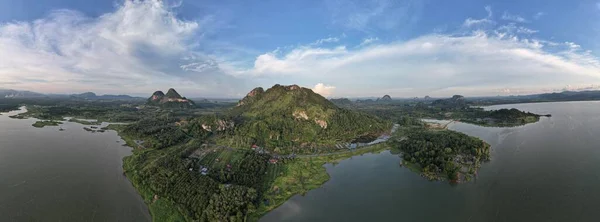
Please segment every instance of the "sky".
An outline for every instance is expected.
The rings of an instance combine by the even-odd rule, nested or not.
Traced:
[[[78,93],[92,91],[101,94],[125,94],[146,96],[157,90],[175,88],[186,97],[239,98],[257,86],[268,88],[275,84],[299,84],[329,98],[381,96],[387,93],[393,97],[443,97],[458,94],[469,96],[513,95],[578,90],[600,89],[600,1],[533,0],[523,1],[460,0],[456,1],[436,0],[247,0],[144,0],[100,0],[90,1],[68,0],[0,0],[0,88],[26,90],[47,93]]]

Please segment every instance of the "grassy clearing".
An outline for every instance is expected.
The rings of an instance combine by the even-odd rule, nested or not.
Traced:
[[[165,199],[159,199],[152,203],[148,204],[149,210],[152,216],[152,221],[163,222],[185,222],[186,220],[180,212],[176,209],[174,204],[169,201]]]

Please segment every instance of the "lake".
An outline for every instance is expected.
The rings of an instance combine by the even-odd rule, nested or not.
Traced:
[[[483,164],[475,181],[452,186],[446,182],[429,181],[399,165],[401,158],[386,151],[379,154],[367,154],[342,161],[337,165],[327,164],[326,168],[332,178],[320,188],[308,192],[305,196],[297,195],[278,208],[264,216],[260,221],[474,221],[598,221],[600,217],[598,207],[600,203],[600,102],[565,102],[557,103],[517,104],[486,107],[486,109],[513,108],[543,114],[553,114],[550,118],[544,117],[537,123],[511,128],[489,128],[460,123],[451,123],[448,128],[481,138],[492,145],[492,161]]]
[[[122,173],[122,158],[131,154],[131,148],[122,146],[124,143],[113,130],[103,133],[91,133],[83,130],[84,125],[68,122],[61,125],[64,131],[59,131],[59,127],[35,128],[31,126],[36,120],[32,119],[17,120],[7,117],[19,112],[12,112],[0,114],[0,221],[150,221],[148,210],[142,199],[128,180]]]

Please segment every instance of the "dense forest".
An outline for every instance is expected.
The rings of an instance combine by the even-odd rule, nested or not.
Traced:
[[[17,110],[19,108],[19,104],[0,104],[0,112],[6,112],[14,110]]]
[[[188,138],[188,135],[179,128],[173,120],[162,118],[147,118],[125,126],[123,132],[132,137],[144,140],[143,146],[157,149],[161,149],[181,143]]]
[[[359,137],[370,135],[376,137],[391,129],[391,122],[383,120],[368,114],[341,108],[311,90],[294,85],[290,86],[276,85],[266,91],[261,88],[257,88],[250,92],[235,108],[216,119],[203,119],[189,121],[195,125],[192,129],[199,129],[201,125],[210,126],[204,131],[209,131],[213,134],[217,134],[217,142],[224,145],[235,147],[248,147],[252,145],[258,145],[272,151],[280,153],[297,153],[310,152],[306,149],[300,149],[304,147],[314,147],[349,142]]]
[[[414,169],[420,171],[422,175],[430,179],[436,179],[447,178],[450,180],[455,180],[459,179],[459,173],[467,174],[468,177],[475,172],[483,161],[488,161],[490,158],[490,145],[481,140],[461,133],[448,130],[433,130],[421,129],[409,131],[404,135],[406,139],[394,141],[392,144],[393,149],[402,153],[405,164]]]
[[[124,163],[125,172],[149,205],[155,221],[175,221],[179,220],[198,221],[246,221],[248,216],[254,213],[256,209],[261,202],[261,198],[272,181],[271,177],[266,173],[269,168],[269,155],[246,150],[229,150],[213,151],[209,147],[203,146],[199,140],[195,139],[189,142],[162,149],[136,149],[133,155],[125,158]],[[195,152],[205,152],[205,156],[197,157],[190,157],[190,154]],[[201,166],[209,169],[207,176],[200,173]]]

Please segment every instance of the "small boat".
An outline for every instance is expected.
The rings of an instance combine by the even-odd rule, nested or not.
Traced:
[[[59,131],[64,131],[65,129],[64,130],[61,126],[59,129]]]

